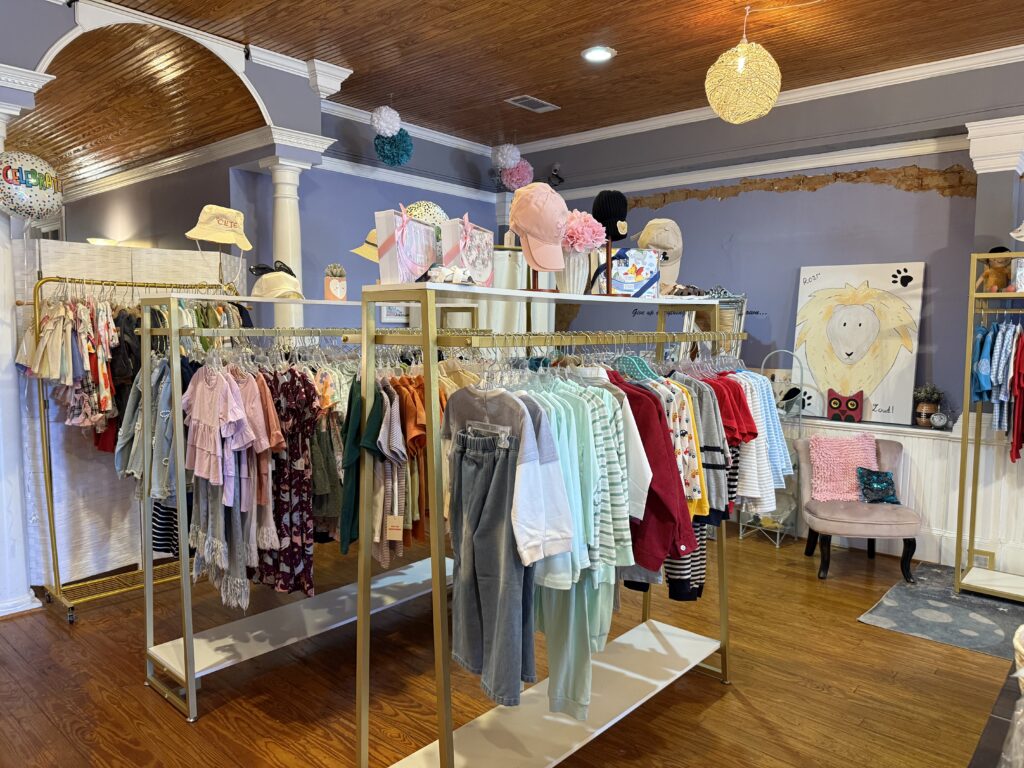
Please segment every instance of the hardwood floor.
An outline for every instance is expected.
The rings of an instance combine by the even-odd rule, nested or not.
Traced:
[[[574,768],[718,766],[793,767],[859,766],[904,768],[966,766],[1005,676],[1009,662],[857,623],[856,619],[900,579],[899,560],[881,555],[872,562],[860,551],[835,550],[828,581],[816,579],[817,561],[804,557],[802,542],[776,550],[765,540],[728,541],[733,664],[731,687],[694,671],[563,763]],[[141,594],[79,608],[77,625],[69,627],[56,607],[0,622],[0,766],[201,766],[205,768],[273,766],[352,766],[355,627],[347,627],[205,678],[200,692],[200,720],[192,725],[144,684],[144,636]],[[371,743],[375,766],[386,766],[435,738],[429,598],[423,598],[375,618]],[[672,603],[658,595],[653,616],[708,635],[716,632],[716,589],[712,581],[698,604]],[[460,725],[490,708],[475,679],[452,665],[456,725]],[[320,590],[346,583],[356,562],[325,545],[316,552]],[[196,589],[195,614],[198,629],[236,618],[205,585]],[[158,639],[169,639],[179,627],[176,589],[164,586],[157,594]],[[639,618],[640,599],[627,591],[611,633],[616,636]],[[263,610],[287,599],[257,588],[251,610]]]

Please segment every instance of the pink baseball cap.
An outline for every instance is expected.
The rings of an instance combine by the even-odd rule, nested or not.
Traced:
[[[561,244],[568,215],[568,209],[564,199],[545,182],[535,182],[517,189],[511,203],[509,225],[511,230],[521,238],[524,254],[530,266],[539,271],[558,271],[565,267]]]

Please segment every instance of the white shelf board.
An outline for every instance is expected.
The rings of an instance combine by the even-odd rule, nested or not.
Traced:
[[[594,656],[591,701],[588,721],[580,722],[565,715],[549,713],[548,681],[544,680],[523,693],[519,707],[498,706],[453,732],[456,768],[478,768],[489,765],[505,768],[543,768],[556,765],[613,725],[720,648],[718,641],[655,621],[647,621],[609,643],[603,652]],[[394,764],[391,768],[435,768],[440,763],[436,742]]]
[[[972,567],[961,577],[961,586],[966,589],[980,591],[1010,598],[1024,600],[1024,576],[976,567]]]
[[[195,634],[195,653],[197,678],[232,666],[356,621],[357,585],[353,583],[312,597],[259,613]],[[430,593],[432,589],[430,559],[424,559],[373,577],[371,587],[371,615]],[[148,656],[159,667],[183,683],[185,678],[184,647],[181,637],[149,649]],[[451,583],[454,561],[446,558],[447,580]]]
[[[364,296],[381,303],[395,303],[387,300],[387,294],[392,291],[404,291],[422,289],[435,293],[442,297],[451,299],[474,297],[481,300],[522,301],[558,303],[611,304],[629,306],[678,306],[695,305],[699,306],[716,305],[720,302],[715,298],[692,296],[671,296],[656,298],[637,298],[622,296],[588,295],[535,292],[526,290],[493,288],[470,285],[459,285],[425,282],[427,283],[395,284],[365,286],[361,289]]]

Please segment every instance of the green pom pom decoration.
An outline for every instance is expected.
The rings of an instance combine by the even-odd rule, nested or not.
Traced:
[[[377,135],[374,140],[375,151],[379,160],[389,166],[395,167],[404,165],[410,160],[413,153],[413,142],[408,132],[403,127],[393,136]]]

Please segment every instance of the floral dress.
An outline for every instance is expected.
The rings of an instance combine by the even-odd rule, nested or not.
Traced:
[[[315,526],[313,507],[311,439],[320,413],[318,391],[309,377],[294,368],[283,372],[264,373],[287,445],[283,451],[275,455],[273,471],[274,485],[273,494],[274,516],[280,541],[279,550],[262,550],[257,581],[274,586],[277,592],[303,591],[308,597],[314,594],[313,569],[313,550]]]

